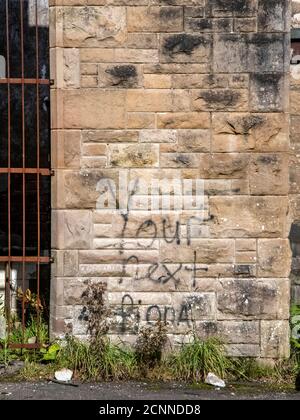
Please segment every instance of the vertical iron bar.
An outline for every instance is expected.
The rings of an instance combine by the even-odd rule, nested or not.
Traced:
[[[25,278],[26,270],[25,266],[26,246],[26,183],[25,174],[23,171],[22,178],[22,255],[23,259],[22,264],[22,287],[23,291],[22,302],[22,322],[23,344],[25,337],[25,297]],[[22,127],[22,166],[24,170],[26,166],[25,132],[25,114],[24,81],[24,48],[23,7],[23,0],[20,0],[20,19],[21,57],[21,76],[22,80],[21,89]]]
[[[39,109],[39,48],[39,44],[38,21],[38,0],[35,0],[35,19],[36,31],[35,35],[36,39],[36,111],[37,149],[37,169],[41,168],[40,167],[40,125],[39,116],[40,118]],[[40,175],[38,170],[37,172],[37,224],[38,242],[37,246],[38,250],[37,257],[38,255],[37,270],[37,332],[37,338],[39,343],[40,335],[40,297],[40,244],[41,240],[40,223]]]
[[[11,313],[10,290],[11,252],[11,177],[10,171],[11,163],[11,108],[10,85],[10,52],[9,25],[9,7],[8,0],[6,0],[6,38],[7,60],[7,73],[8,81],[7,85],[8,103],[8,205],[8,255],[7,276],[5,276],[5,305],[6,309],[7,329],[7,333],[8,337],[10,336],[11,318]]]

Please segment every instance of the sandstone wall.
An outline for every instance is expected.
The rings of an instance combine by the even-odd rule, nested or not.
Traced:
[[[218,335],[225,338],[230,354],[270,358],[288,355],[289,342],[290,250],[288,238],[288,166],[289,132],[288,101],[289,41],[288,0],[52,0],[50,10],[51,27],[52,103],[52,152],[55,175],[53,182],[53,252],[55,260],[53,267],[51,312],[53,334],[69,331],[82,338],[86,333],[86,315],[81,296],[89,281],[107,283],[106,297],[114,312],[110,334],[132,342],[139,327],[158,319],[167,321],[171,343],[179,343],[186,338],[185,333],[195,328],[200,336]],[[180,195],[183,180],[193,180],[192,189],[184,192],[198,207],[161,211],[164,202],[149,210],[149,185],[168,178],[172,199]],[[152,196],[169,197],[161,186],[152,189]],[[126,197],[123,183],[131,181]]]
[[[293,252],[291,278],[292,288],[291,286],[292,296],[291,294],[292,303],[300,304],[300,203],[299,198],[300,188],[300,166],[299,153],[300,149],[299,145],[300,125],[300,61],[297,65],[297,60],[296,56],[300,53],[300,44],[295,38],[292,42],[292,57],[296,59],[295,64],[291,64],[290,91],[291,103],[290,132],[290,149],[291,153],[290,164],[290,188],[292,223],[292,227],[290,237]],[[298,34],[293,32],[295,30],[300,29],[300,1],[292,0],[292,19],[291,24],[292,28],[292,39]]]

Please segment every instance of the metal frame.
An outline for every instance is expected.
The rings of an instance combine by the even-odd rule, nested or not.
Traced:
[[[0,174],[7,174],[8,202],[8,255],[0,256],[0,262],[6,262],[5,289],[5,307],[8,330],[8,338],[10,334],[11,304],[11,262],[17,262],[21,264],[22,289],[25,293],[26,263],[36,263],[37,282],[36,289],[37,300],[40,301],[40,263],[51,263],[51,257],[41,256],[41,211],[40,206],[41,200],[40,193],[41,183],[40,176],[52,176],[50,168],[40,167],[40,101],[39,97],[40,93],[39,85],[50,85],[50,79],[41,79],[39,75],[39,41],[38,18],[38,0],[35,0],[35,58],[36,78],[25,78],[24,57],[24,0],[19,0],[20,6],[20,20],[19,25],[20,37],[21,69],[21,77],[17,78],[11,78],[11,64],[10,37],[9,0],[4,0],[5,4],[6,16],[5,20],[6,24],[6,78],[0,79],[0,85],[7,85],[7,109],[8,113],[7,124],[8,158],[7,167],[0,167]],[[26,141],[25,118],[25,84],[36,85],[36,118],[34,123],[36,130],[36,168],[30,168],[26,167]],[[31,174],[36,175],[37,208],[31,210],[36,211],[37,217],[37,254],[33,256],[26,256],[26,174]],[[13,255],[11,239],[11,229],[13,221],[11,215],[12,202],[11,183],[11,174],[22,174],[22,256],[17,256]],[[12,149],[11,128],[12,109],[11,96],[11,86],[17,84],[21,85],[21,111],[22,160],[22,167],[12,167],[11,162],[11,157],[14,152]],[[16,348],[37,348],[40,346],[39,342],[33,344],[23,343],[9,343],[8,346]],[[22,305],[22,324],[23,334],[26,327],[25,310],[25,298],[23,294]],[[40,312],[39,305],[37,305],[37,315]]]

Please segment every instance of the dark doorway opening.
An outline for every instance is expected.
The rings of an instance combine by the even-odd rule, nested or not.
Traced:
[[[9,336],[16,323],[24,332],[30,318],[36,316],[39,324],[43,312],[43,318],[48,318],[50,271],[50,174],[50,155],[49,56],[48,0],[0,0],[0,7],[0,319],[0,337]],[[39,347],[38,336],[35,343],[27,343],[23,333],[20,347]]]

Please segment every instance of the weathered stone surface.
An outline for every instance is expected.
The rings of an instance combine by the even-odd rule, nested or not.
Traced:
[[[287,195],[289,186],[288,183],[289,170],[288,172],[288,155],[275,154],[255,154],[251,161],[251,166],[249,172],[249,178],[251,194],[258,195]]]
[[[178,135],[176,130],[141,130],[139,134],[139,141],[142,143],[175,143],[177,140],[177,135]]]
[[[226,346],[226,350],[228,355],[234,357],[250,357],[252,358],[261,356],[260,355],[260,345],[258,344],[229,344],[227,345]]]
[[[289,241],[286,239],[258,239],[258,276],[261,277],[288,277],[290,273],[291,267],[291,251]]]
[[[85,279],[64,279],[64,291],[63,289],[64,297],[64,304],[67,305],[78,305],[82,304],[83,296],[83,294],[87,288],[87,283]]]
[[[167,153],[165,152],[172,153],[183,153],[190,152],[201,153],[210,151],[210,134],[209,130],[194,129],[192,130],[181,130],[177,131],[177,137],[176,135],[177,140],[175,144],[169,143],[160,146],[160,152]]]
[[[185,20],[185,28],[188,33],[205,33],[231,32],[233,31],[233,20],[229,18],[207,19],[209,18],[191,18],[187,17]]]
[[[82,89],[74,91],[68,90],[64,92],[64,123],[66,128],[111,128],[116,129],[125,128],[125,94],[120,91],[103,91],[96,89]]]
[[[83,142],[112,143],[124,143],[122,142],[128,143],[133,142],[133,143],[138,141],[138,131],[130,130],[131,131],[123,130],[82,130],[82,138]]]
[[[218,319],[230,319],[240,318],[244,319],[249,316],[252,319],[284,319],[289,317],[289,281],[282,279],[270,279],[266,280],[258,279],[233,279],[231,280],[220,280],[224,290],[218,293],[218,308],[219,312]]]
[[[191,129],[210,128],[210,118],[209,113],[205,112],[190,112],[186,113],[178,112],[169,113],[157,114],[157,124],[159,128],[166,128],[164,129],[173,128],[183,129],[187,128]]]
[[[151,74],[145,74],[144,77],[144,87],[148,89],[167,89],[172,87],[171,75]]]
[[[259,326],[259,321],[224,321],[217,323],[217,334],[225,340],[229,344],[259,344],[259,333],[260,335]]]
[[[64,249],[89,249],[91,245],[92,229],[91,218],[91,214],[89,211],[81,210],[74,210],[72,211],[59,211],[57,215],[58,219],[58,247]]]
[[[147,49],[154,49],[158,47],[158,34],[154,33],[128,33],[127,36],[127,42],[126,44],[128,48]]]
[[[285,15],[287,12],[287,2],[284,0],[259,0],[258,19],[258,30],[262,32],[279,32],[284,31],[285,27]]]
[[[246,90],[226,89],[215,89],[211,90],[205,90],[195,91],[192,93],[193,103],[194,109],[203,111],[207,110],[217,110],[221,111],[228,110],[238,110],[243,111],[248,110],[248,93]]]
[[[284,197],[242,197],[237,196],[233,197],[210,197],[209,201],[210,209],[210,214],[212,221],[210,227],[210,231],[214,236],[223,237],[254,237],[258,238],[271,237],[283,237],[285,229],[285,217],[287,209],[287,199]]]
[[[214,153],[209,156],[208,161],[207,171],[204,172],[204,176],[207,178],[227,178],[231,179],[236,178],[245,178],[248,168],[250,156],[249,155],[240,153],[241,154],[233,153]]]
[[[64,26],[63,30],[64,40],[64,47],[80,47],[115,46],[121,45],[125,42],[126,36],[126,12],[125,7],[96,7],[91,6],[87,7],[64,7]]]
[[[196,239],[192,241],[192,247],[187,247],[183,245],[175,245],[175,243],[169,244],[162,244],[160,249],[161,259],[166,262],[171,261],[177,261],[180,263],[193,262],[195,256],[197,263],[212,263],[221,262],[219,263],[233,262],[234,258],[234,244],[233,240],[211,239]],[[196,255],[193,255],[195,251]]]
[[[148,7],[131,7],[127,8],[127,26],[128,32],[180,32],[183,28],[183,10],[181,7],[165,6],[152,6]]]
[[[255,18],[239,18],[234,20],[234,32],[256,32],[257,23],[257,19]]]
[[[289,333],[290,329],[288,320],[283,321],[261,321],[261,356],[267,358],[286,358],[290,355]]]
[[[255,150],[260,151],[285,151],[288,147],[288,120],[286,116],[281,114],[244,114],[214,113],[212,121],[213,130],[212,147],[213,151],[224,152],[236,151],[238,152]]]
[[[270,74],[265,73],[261,74],[252,74],[250,77],[250,109],[253,111],[282,111],[285,106],[285,99],[284,82],[284,78],[282,73],[274,74],[275,73]]]
[[[164,35],[161,37],[160,54],[160,62],[163,63],[202,63],[208,62],[211,53],[212,41],[211,36],[206,34],[196,35],[180,33],[182,34]]]
[[[117,185],[118,181],[118,175],[116,172],[109,170],[81,170],[83,171],[65,172],[63,178],[63,194],[64,204],[66,208],[73,208],[82,209],[95,208],[97,201],[101,195],[101,191],[97,191],[97,185],[102,179],[111,178]]]
[[[128,145],[122,145],[110,146],[110,163],[112,166],[125,167],[149,167],[158,166],[158,148],[154,145],[150,144]]]
[[[257,10],[257,4],[256,0],[237,0],[233,2],[228,2],[225,0],[210,0],[207,5],[206,10],[207,15],[210,16],[220,17],[225,16],[232,16],[232,15],[240,17],[248,16],[252,16],[256,14]]]
[[[283,71],[284,45],[284,39],[282,34],[273,33],[275,34],[228,34],[216,35],[214,43],[214,70],[217,72],[261,72]]]
[[[80,60],[79,49],[71,48],[67,48],[69,49],[64,49],[63,53],[64,63],[64,87],[71,88],[76,88],[80,87]]]
[[[166,321],[169,340],[176,346],[191,339],[192,330],[204,339],[215,335],[225,340],[227,353],[234,356],[259,357],[269,360],[287,355],[290,286],[288,279],[291,255],[287,238],[290,220],[300,213],[298,144],[299,68],[292,68],[292,156],[288,163],[289,137],[287,78],[289,59],[287,2],[283,0],[150,0],[51,0],[51,76],[54,80],[51,91],[52,115],[52,162],[55,172],[52,182],[52,240],[55,262],[52,267],[51,326],[58,333],[70,332],[81,338],[87,338],[87,314],[83,306],[82,293],[88,283],[104,283],[108,287],[104,297],[112,310],[110,335],[133,342],[138,329],[159,320]],[[299,260],[297,244],[293,244],[293,295],[297,300]],[[190,199],[193,208],[177,210],[181,198]],[[191,182],[191,189],[181,197],[183,179]],[[147,196],[155,179],[154,197],[157,205]],[[119,184],[124,187],[127,180],[130,189],[119,195]],[[169,193],[172,210],[165,211]],[[290,167],[290,187],[288,191],[288,167]],[[289,211],[287,194],[291,194]]]
[[[155,128],[155,114],[153,113],[149,113],[139,112],[141,113],[129,112],[131,113],[127,113],[127,128],[130,129],[147,129],[145,128],[151,129]]]
[[[98,78],[100,87],[129,88],[140,87],[142,83],[141,78],[141,72],[140,67],[132,64],[128,65],[120,65],[122,64],[112,65],[100,64],[98,68],[99,69]]]
[[[191,100],[190,96],[187,91],[182,90],[152,89],[143,90],[139,89],[133,89],[127,91],[127,110],[135,112],[157,112],[180,111],[190,111],[191,105]]]

